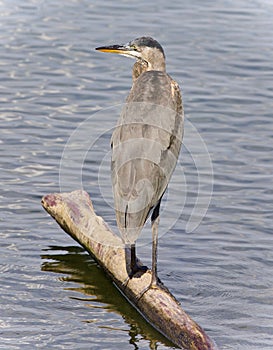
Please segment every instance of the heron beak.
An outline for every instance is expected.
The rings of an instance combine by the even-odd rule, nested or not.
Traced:
[[[120,45],[113,45],[109,46],[106,46],[98,47],[95,49],[102,52],[115,53],[119,54],[128,53],[129,49],[129,47],[127,48],[126,46]]]
[[[113,53],[123,55],[129,57],[139,57],[139,53],[127,45],[110,45],[112,46],[106,46],[98,47],[95,49],[102,52]]]

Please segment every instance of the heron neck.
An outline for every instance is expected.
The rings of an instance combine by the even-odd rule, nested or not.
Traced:
[[[134,65],[133,67],[132,76],[134,82],[142,73],[143,73],[147,71],[153,70],[166,72],[165,62],[159,64],[153,65],[149,64],[145,61],[141,60],[137,60]]]
[[[166,72],[166,68],[165,61],[161,60],[159,61],[154,60],[156,61],[153,64],[149,63],[148,62],[148,66],[147,70],[152,70]]]

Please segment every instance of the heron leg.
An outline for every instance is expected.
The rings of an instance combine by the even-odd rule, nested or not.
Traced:
[[[131,247],[131,262],[130,260],[131,273],[135,273],[137,270],[137,266],[136,249],[135,244],[132,244]]]
[[[152,269],[152,274],[151,283],[150,287],[155,287],[157,284],[157,256],[158,238],[158,230],[159,220],[159,216],[153,221],[152,226]]]
[[[158,278],[157,277],[157,255],[158,239],[158,235],[159,217],[160,201],[159,201],[154,210],[152,214],[151,220],[152,222],[152,274],[151,283],[150,287],[156,287],[157,285]]]
[[[147,266],[145,266],[140,263],[139,262],[136,256],[136,248],[135,243],[130,245],[130,267],[129,278],[131,278],[138,272],[145,272],[148,270]]]
[[[152,274],[150,283],[140,294],[138,298],[138,302],[148,290],[152,288],[157,288],[158,284],[160,281],[158,277],[157,276],[157,257],[158,237],[159,216],[160,202],[161,201],[159,201],[154,210],[152,214],[151,220],[152,222],[152,267],[151,274]]]

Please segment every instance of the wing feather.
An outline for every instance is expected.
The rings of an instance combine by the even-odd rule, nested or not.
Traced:
[[[149,71],[142,74],[134,83],[112,136],[112,181],[117,222],[118,226],[126,241],[134,242],[138,236],[152,208],[158,203],[165,191],[176,164],[180,149],[183,135],[183,111],[180,90],[178,84],[169,77],[166,73],[157,71]]]

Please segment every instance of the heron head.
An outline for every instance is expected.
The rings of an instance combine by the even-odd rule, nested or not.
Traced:
[[[127,44],[123,45],[119,45],[103,46],[95,49],[104,52],[114,53],[123,55],[127,57],[131,57],[143,62],[147,65],[148,70],[156,70],[165,71],[165,55],[162,47],[157,41],[150,37],[141,37],[131,41]]]

